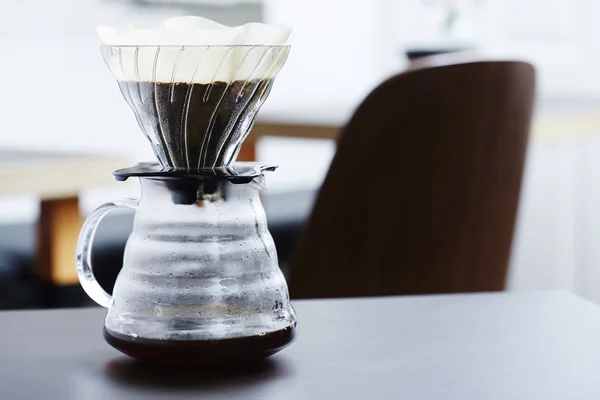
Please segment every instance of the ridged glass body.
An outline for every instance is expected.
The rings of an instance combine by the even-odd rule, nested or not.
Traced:
[[[136,212],[133,232],[127,241],[123,268],[117,279],[105,324],[106,329],[119,334],[149,339],[196,340],[235,338],[261,335],[295,325],[296,318],[290,304],[286,282],[279,268],[274,244],[267,227],[265,214],[259,198],[258,184],[234,184],[222,179],[206,193],[203,182],[197,181],[198,202],[191,204],[177,204],[173,202],[173,190],[168,179],[141,178],[143,195]]]

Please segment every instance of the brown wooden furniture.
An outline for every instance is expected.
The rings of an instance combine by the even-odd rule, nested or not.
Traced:
[[[337,152],[317,200],[291,272],[290,289],[294,298],[310,298],[499,290],[504,287],[518,202],[534,96],[534,69],[530,64],[518,62],[470,62],[407,71],[391,78],[375,89],[359,107],[339,139]]]
[[[75,267],[75,248],[82,221],[79,211],[78,195],[82,189],[115,182],[111,171],[128,165],[129,161],[124,157],[78,154],[63,154],[0,149],[0,195],[29,194],[36,194],[41,200],[38,235],[38,247],[36,261],[36,271],[39,278],[54,285],[69,285],[78,283]]]

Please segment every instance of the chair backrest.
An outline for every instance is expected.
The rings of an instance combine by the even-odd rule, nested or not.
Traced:
[[[503,290],[505,282],[516,215],[534,98],[535,70],[529,63],[506,61],[464,63],[412,69],[394,76],[377,87],[358,108],[340,138],[336,154],[319,194],[292,267],[289,283],[292,298],[316,298]]]

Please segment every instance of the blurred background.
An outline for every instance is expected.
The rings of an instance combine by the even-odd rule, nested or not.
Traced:
[[[28,286],[29,272],[52,260],[41,260],[37,247],[42,204],[62,197],[52,189],[68,185],[69,198],[79,198],[77,206],[84,217],[104,201],[139,196],[138,182],[112,183],[112,170],[155,158],[100,54],[95,26],[156,22],[177,15],[200,15],[231,26],[251,21],[289,25],[294,29],[291,54],[257,120],[262,132],[253,149],[257,160],[278,164],[281,168],[268,176],[270,189],[264,204],[277,243],[282,250],[294,247],[295,230],[309,216],[311,203],[326,174],[336,149],[334,133],[347,122],[356,107],[378,83],[410,66],[409,55],[472,49],[496,57],[530,61],[538,72],[536,109],[534,114],[507,283],[507,290],[566,289],[600,303],[600,139],[600,26],[595,19],[600,13],[600,2],[593,0],[355,0],[344,2],[333,0],[243,0],[7,0],[0,4],[0,49],[3,55],[0,72],[4,78],[0,109],[3,124],[0,130],[0,155],[5,174],[0,176],[0,270],[3,274],[3,308],[40,306],[36,287]],[[63,209],[53,203],[44,229],[47,235],[53,235]],[[91,171],[61,157],[66,153],[80,161],[90,154],[102,155]],[[277,126],[306,124],[305,134],[277,136]],[[45,170],[53,175],[39,183],[44,164],[41,160],[55,154],[61,167]],[[116,235],[127,238],[126,224],[115,223]],[[59,286],[73,285],[72,276],[57,278]]]

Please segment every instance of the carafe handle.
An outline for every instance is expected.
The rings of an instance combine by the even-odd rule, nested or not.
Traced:
[[[87,218],[84,223],[79,236],[76,251],[76,265],[78,277],[81,285],[90,298],[103,307],[108,308],[112,305],[112,296],[107,293],[98,283],[93,273],[91,262],[91,250],[94,237],[99,224],[104,217],[111,211],[118,208],[124,208],[136,210],[138,206],[138,201],[133,199],[124,199],[118,201],[106,203],[102,205],[92,212]]]

